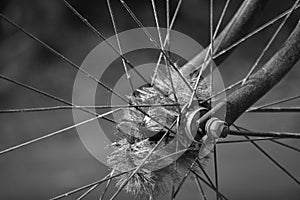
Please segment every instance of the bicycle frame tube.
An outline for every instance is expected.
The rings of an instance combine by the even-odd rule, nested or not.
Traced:
[[[212,116],[218,116],[218,114],[226,105],[226,121],[228,125],[232,125],[237,118],[241,115],[252,105],[263,96],[279,82],[292,68],[300,58],[300,20],[296,27],[289,37],[276,54],[259,70],[251,76],[250,76],[248,81],[241,87],[233,92],[227,99],[227,100],[218,104],[207,113],[200,118],[200,124],[205,122]]]
[[[232,19],[224,29],[214,41],[214,55],[224,49],[225,49],[233,44],[237,41],[245,36],[253,25],[261,12],[267,4],[268,0],[245,0],[237,12]],[[202,51],[181,68],[179,69],[186,78],[195,71],[198,70],[204,61],[207,53],[209,51],[209,47]],[[215,59],[214,62],[218,65],[220,64],[227,58],[234,48],[230,50],[230,51]]]

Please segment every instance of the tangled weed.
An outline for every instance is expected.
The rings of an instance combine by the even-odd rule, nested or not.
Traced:
[[[127,108],[123,110],[123,116],[120,123],[117,126],[117,134],[121,139],[111,145],[113,152],[108,158],[108,162],[115,174],[136,168],[143,162],[145,158],[152,150],[162,135],[154,140],[151,135],[158,135],[159,131],[164,133],[162,124],[170,128],[180,115],[176,106],[163,106],[159,107],[142,107],[143,111],[152,117],[150,118],[134,108]],[[177,126],[172,128],[178,138],[179,143],[188,149],[180,157],[175,160],[170,156],[170,149],[174,148],[177,144],[172,139],[176,136],[169,134],[161,144],[152,153],[140,169],[129,181],[123,189],[139,198],[154,198],[159,195],[167,193],[171,184],[177,184],[197,157],[201,144],[200,142],[194,142],[190,145],[186,146],[184,139],[180,139],[181,131]],[[127,96],[133,105],[150,104],[169,104],[174,103],[176,98],[180,105],[184,105],[188,103],[191,97],[192,93],[176,72],[171,71],[171,78],[167,78],[160,70],[154,82],[155,87],[143,87],[136,90],[134,94]],[[209,86],[204,78],[197,87],[196,96],[201,100],[208,98],[211,94]],[[124,184],[130,176],[130,172],[117,178],[117,188]],[[195,83],[196,75],[188,80],[192,87]],[[203,164],[205,164],[207,157],[199,161]],[[175,93],[173,92],[172,83],[175,89]]]

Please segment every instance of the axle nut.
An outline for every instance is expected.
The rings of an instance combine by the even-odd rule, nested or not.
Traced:
[[[212,139],[218,139],[220,137],[226,137],[226,133],[228,129],[228,126],[226,122],[219,119],[215,117],[213,117],[206,122],[205,129],[207,136]]]

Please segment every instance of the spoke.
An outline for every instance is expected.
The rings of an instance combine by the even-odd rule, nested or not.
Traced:
[[[300,107],[274,107],[260,108],[262,109],[255,107],[253,107],[248,110],[245,112],[264,113],[275,113],[273,112],[280,113],[287,112],[296,113],[300,112]]]
[[[126,98],[125,98],[102,82],[84,70],[82,69],[76,64],[61,54],[45,43],[40,40],[30,33],[25,30],[21,27],[6,17],[0,13],[0,17],[11,24],[30,37],[36,41],[38,41],[40,44],[48,49],[56,55],[58,56],[73,67],[77,69],[88,78],[89,78],[99,84],[104,88],[111,93],[116,95],[119,98],[125,102],[131,105],[133,104],[129,102],[128,102]],[[166,129],[173,133],[173,131],[171,130],[166,126],[162,124],[151,116],[145,112],[137,106],[133,107],[151,119]],[[73,12],[77,12],[76,10]],[[64,2],[68,3],[65,1],[64,1]]]
[[[161,33],[159,29],[160,28],[159,25],[157,14],[155,3],[155,1],[153,0],[151,0],[152,8],[155,21],[158,37],[159,39],[160,47],[164,52],[164,45],[162,39]],[[167,71],[169,76],[170,81],[172,90],[174,95],[175,102],[178,103],[178,101],[176,93],[173,82],[170,70],[168,66],[168,62],[166,57],[164,57]],[[156,68],[158,68],[160,61],[155,65],[157,65]],[[179,111],[180,111],[179,105],[178,107]],[[167,26],[169,27],[169,23]],[[169,33],[170,32],[166,33],[169,34]]]
[[[198,157],[197,159],[196,157],[194,161],[191,165],[189,170],[188,168],[188,170],[179,184],[178,188],[177,189],[174,194],[173,199],[174,200],[184,183],[188,176],[189,176],[190,172],[191,172],[195,173],[194,172],[193,168],[196,163],[200,168],[201,170],[204,174],[209,182],[210,187],[214,190],[217,194],[225,199],[227,199],[226,197],[219,192],[216,188],[208,175],[199,161]]]
[[[159,24],[155,2],[154,0],[151,0],[153,12],[156,26],[158,34],[160,45],[161,48],[164,52],[164,46],[162,40],[162,38],[160,30]],[[176,93],[173,82],[172,77],[170,70],[168,66],[168,62],[166,58],[167,57],[164,57],[165,59],[166,68],[168,73],[171,85],[172,90],[174,95],[174,99],[177,104],[178,102],[178,101]],[[180,108],[178,105],[177,108],[180,114]],[[157,63],[157,68],[160,63],[158,61]],[[169,28],[169,25],[168,26]]]
[[[101,196],[99,199],[99,200],[103,200],[108,189],[112,180],[113,179],[109,179]],[[112,177],[114,173],[114,170],[112,170],[111,175],[110,173],[109,177]]]
[[[89,73],[81,68],[76,64],[66,57],[54,49],[44,42],[39,39],[35,36],[30,33],[14,22],[7,18],[7,17],[0,13],[0,17],[10,24],[17,28],[19,30],[24,33],[31,38],[36,41],[41,45],[60,58],[71,66],[78,70],[81,73],[86,77],[94,81],[98,84],[105,88],[108,91],[114,94],[122,99],[125,99],[121,95],[112,90],[112,89]]]
[[[214,184],[208,174],[199,161],[198,159],[197,162],[198,167],[199,167],[206,178],[211,186],[215,188],[216,188]],[[214,190],[218,193],[220,192],[216,189]]]
[[[182,2],[182,0],[179,0],[174,14],[170,25],[170,1],[168,0],[166,0],[166,18],[167,34],[164,42],[162,45],[162,47],[167,46],[168,54],[169,58],[170,56],[170,31],[172,28],[174,23],[180,7]],[[173,92],[175,101],[178,102],[178,99],[175,90],[174,86],[173,81],[172,75],[166,58],[165,57],[165,61],[168,74]],[[171,199],[173,198],[175,190],[175,184],[173,180],[172,184]],[[156,74],[158,70],[158,66],[160,65],[157,65],[154,72],[152,82],[155,80]],[[178,138],[176,138],[176,153],[178,150]],[[159,58],[157,63],[159,64],[161,60],[162,56],[162,53],[160,53]],[[180,106],[177,106],[178,112],[180,117],[181,113]],[[174,165],[176,171],[177,169],[177,160],[175,160]]]
[[[0,156],[6,153],[10,152],[14,150],[19,149],[24,147],[49,138],[64,132],[66,131],[77,127],[88,123],[100,118],[104,117],[105,116],[113,113],[120,110],[121,109],[116,109],[108,112],[89,119],[73,125],[67,127],[54,132],[48,134],[28,141],[12,147],[8,148],[4,150],[0,151]]]
[[[91,30],[108,45],[122,58],[122,61],[126,63],[130,68],[134,70],[134,71],[146,84],[150,84],[144,77],[144,76],[140,74],[140,72],[135,69],[135,68],[123,54],[116,49],[111,43],[107,41],[103,34],[99,31],[92,25],[90,24],[88,20],[83,17],[74,7],[65,0],[63,0],[63,1],[69,10],[70,9],[87,27]],[[154,85],[153,86],[154,88],[164,96],[167,97],[161,90]],[[109,88],[104,87],[107,89]]]
[[[219,20],[218,21],[218,25],[217,23],[216,29],[214,33],[213,38],[215,38],[217,36],[219,28],[220,28],[221,24],[223,21],[223,19],[228,8],[229,4],[231,0],[227,0],[224,6]]]
[[[210,64],[211,73],[211,77],[212,75],[212,69],[213,65],[214,53],[219,47],[219,46],[221,43],[214,48],[213,44],[214,40],[217,35],[219,29],[224,17],[228,7],[230,0],[227,0],[227,1],[224,7],[221,15],[218,21],[218,22],[215,32],[214,30],[214,34],[212,34],[213,32],[213,5],[212,0],[211,0],[210,7],[210,14],[211,12],[210,21],[210,33],[211,37],[210,39],[211,41],[204,59],[203,63],[201,64],[200,71],[195,84],[192,95],[190,99],[190,106],[196,93],[197,88],[200,82],[201,76],[208,64]],[[203,101],[203,103],[208,101],[212,99],[214,97],[219,95],[226,91],[227,90],[225,90],[215,95],[210,97]],[[222,41],[225,36],[227,35],[225,33],[221,39]],[[228,90],[232,88],[233,86],[228,88]],[[212,77],[211,78],[211,84],[212,82]],[[207,59],[210,58],[209,60]]]
[[[171,85],[172,91],[173,91],[174,99],[178,106],[177,107],[179,115],[180,113],[180,106],[177,104],[179,104],[176,92],[173,81],[172,75],[169,67],[168,62],[165,63],[167,63],[166,65],[167,71]]]
[[[299,180],[298,180],[286,169],[278,162],[271,156],[261,147],[256,143],[253,141],[250,142],[262,153],[268,158],[278,167],[288,176],[300,186],[300,184]],[[248,135],[247,137],[246,135],[245,138],[249,139]]]
[[[176,186],[175,188],[175,184],[174,181],[172,185],[171,200],[175,198],[175,194],[176,190],[175,192]],[[180,152],[183,150],[179,151],[178,150],[178,143],[179,145],[178,137],[176,137],[176,142],[175,140],[176,144],[176,152]],[[175,170],[178,170],[177,158],[174,163]],[[189,150],[190,149],[186,149],[186,150],[181,153],[183,153]],[[178,120],[180,120],[179,117]],[[178,127],[177,128],[178,130]]]
[[[232,49],[237,46],[244,42],[250,38],[263,30],[276,22],[290,13],[291,9],[288,9],[288,10],[279,15],[275,18],[271,20],[255,30],[239,40],[233,44],[226,48],[221,51],[213,57],[214,59],[224,54]],[[300,7],[300,3],[299,5],[297,5],[295,9],[298,9]]]
[[[173,198],[175,191],[175,185],[173,181],[172,185],[172,189],[170,199],[173,200],[175,198]]]
[[[191,173],[193,168],[196,163],[196,162],[198,159],[199,158],[195,158],[193,162],[189,168],[180,182],[178,186],[178,187],[174,193],[173,198],[172,196],[172,200],[174,200],[182,187],[187,178],[190,174]]]
[[[125,102],[131,104],[129,105],[133,105],[131,103],[126,100],[128,99],[126,99],[118,93],[113,90],[105,84],[84,70],[80,68],[77,64],[73,63],[72,61],[65,57],[61,54],[48,45],[37,38],[25,30],[21,27],[10,20],[0,13],[0,17],[14,26],[20,30],[33,39],[37,41],[42,45],[44,46],[56,55],[58,56],[69,64],[77,69],[87,77],[101,85],[104,88],[111,93],[116,95],[118,97]],[[154,121],[170,131],[173,132],[172,130],[171,130],[167,127],[159,122],[141,109],[138,106],[133,107],[142,113],[147,116]]]
[[[278,104],[287,102],[298,99],[300,98],[300,95],[296,95],[296,96],[291,97],[281,100],[269,103],[261,106],[249,108],[246,112],[300,112],[300,107],[268,107],[271,106],[276,105]],[[212,98],[221,94],[229,90],[238,85],[242,82],[242,80],[238,82],[237,82],[234,84],[219,92],[214,95],[213,96],[206,99],[201,103],[206,102]]]
[[[213,59],[215,59],[222,55],[228,51],[235,47],[241,43],[245,41],[249,38],[258,33],[262,30],[271,25],[288,14],[292,10],[290,9],[286,11],[272,20],[268,22],[254,31],[238,41],[232,45],[218,53],[218,54],[213,56]],[[240,84],[244,80],[241,80],[233,84],[221,91],[202,101],[202,103],[209,101],[212,98],[224,93],[225,92],[232,89]],[[205,58],[204,60],[201,65],[207,64],[206,63]],[[296,5],[298,6],[294,9],[298,9],[300,6],[300,5]],[[215,52],[217,49],[218,48],[215,48]]]
[[[214,15],[213,11],[214,1],[212,0],[210,0],[210,42],[211,46],[210,51],[210,57],[209,59],[211,60],[210,65],[210,91],[213,91],[213,60],[212,56],[213,58],[214,48],[214,41],[213,24],[213,18],[214,20],[213,15]],[[218,197],[217,200],[219,200]]]
[[[243,80],[243,81],[242,85],[246,83],[249,78],[260,62],[263,57],[270,47],[280,31],[286,23],[290,16],[296,8],[296,7],[300,0],[297,0],[292,7],[288,14],[286,15],[284,19],[276,30],[271,38],[267,44],[264,48],[263,50],[246,76]]]
[[[255,110],[257,110],[268,107],[276,105],[282,103],[288,102],[293,100],[300,99],[300,95],[296,95],[296,96],[289,97],[285,99],[280,100],[266,104],[255,108]],[[251,112],[251,109],[250,110]]]
[[[130,15],[136,24],[141,28],[148,38],[154,45],[154,46],[159,47],[158,43],[157,42],[142,23],[133,12],[126,2],[124,0],[120,0],[121,3],[126,10]]]
[[[43,91],[42,91],[38,89],[28,85],[15,80],[0,74],[0,78],[6,80],[19,86],[25,88],[29,90],[37,93],[50,98],[59,102],[63,103],[72,107],[78,107],[78,106],[72,103],[60,98]],[[89,110],[88,110],[84,108],[77,108],[79,109],[90,114],[95,115],[93,116],[98,116],[98,114]],[[13,110],[3,110],[3,112],[0,112],[1,113],[7,113],[22,112],[22,111],[15,109],[11,109]],[[110,122],[115,123],[116,123],[115,121],[109,118],[105,117],[102,118]],[[26,112],[25,110],[24,112]]]
[[[282,132],[264,132],[254,131],[256,132],[248,131],[241,131],[229,130],[228,133],[228,135],[244,136],[257,137],[269,137],[286,138],[300,138],[300,133],[296,133]]]
[[[278,162],[269,154],[260,146],[254,141],[250,141],[256,148],[270,160],[283,172],[294,181],[300,186],[300,181],[298,180],[286,169]],[[234,127],[238,129],[238,130],[242,129],[248,131],[248,130],[234,125]],[[251,139],[247,136],[243,136],[247,139]]]
[[[113,195],[110,199],[110,200],[114,200],[121,191],[127,184],[130,180],[141,168],[152,154],[159,146],[167,135],[168,135],[169,131],[176,123],[176,121],[174,121],[174,122],[169,129],[162,137],[157,143],[151,150],[143,160],[130,175],[121,185],[118,189]]]
[[[170,35],[170,29],[171,31],[170,22],[170,1],[168,0],[166,0],[166,20],[167,30],[167,34],[166,38],[165,39],[167,40],[167,44],[166,42],[168,50],[170,50],[170,37],[167,37],[168,36]]]
[[[90,106],[79,106],[73,105],[75,106],[55,106],[47,107],[29,108],[12,109],[8,109],[0,110],[0,114],[7,113],[11,113],[30,112],[50,111],[57,110],[76,109],[101,109],[120,108],[133,108],[137,106],[138,105],[108,105]],[[139,104],[138,107],[157,107],[176,106],[180,106],[180,104]]]
[[[154,0],[151,0],[151,3],[154,17],[155,21],[156,27],[158,34],[160,49],[162,49],[163,52],[164,50],[164,46],[162,41],[162,37],[159,29],[160,29],[158,18],[157,13],[155,2]]]
[[[68,102],[65,100],[48,93],[40,90],[31,86],[28,85],[20,82],[16,80],[12,79],[1,74],[0,73],[0,78],[4,80],[8,81],[17,85],[24,88],[37,93],[50,98],[51,99],[55,100],[62,103],[69,105],[72,105],[72,103]]]
[[[282,146],[295,151],[298,152],[300,152],[300,149],[289,145],[275,140],[270,140],[271,142],[276,143]]]
[[[101,184],[109,180],[125,174],[130,172],[134,170],[135,169],[131,169],[109,177],[109,175],[108,175],[102,179],[89,184],[83,186],[75,189],[66,193],[62,194],[50,199],[51,200],[56,200],[64,198],[69,196],[73,194],[89,188],[90,188],[95,185]]]
[[[171,46],[168,44],[170,41],[170,35],[169,31],[172,29],[175,22],[175,21],[183,0],[179,0],[176,7],[172,20],[170,26],[168,23],[167,26],[169,25],[169,27],[167,27],[167,34],[164,41],[164,48],[167,45],[169,47]],[[155,68],[151,83],[153,85],[155,79],[158,71],[158,66],[155,67],[157,68]],[[160,53],[157,63],[160,63],[163,55],[164,54]],[[166,0],[168,1],[170,0]]]
[[[27,31],[23,28],[11,20],[1,13],[0,12],[0,17],[7,22],[13,26],[17,29],[25,34],[29,37],[34,40],[47,49],[52,53],[72,66],[76,68],[80,68],[78,66],[67,58],[57,51],[44,42],[39,39],[35,36]],[[87,74],[86,76],[88,76]]]
[[[173,17],[171,21],[169,29],[171,30],[174,24],[180,8],[182,4],[182,0],[179,0],[176,7],[175,11],[173,15]],[[170,35],[167,35],[166,39],[169,40],[170,40]]]
[[[89,193],[96,189],[100,184],[95,184],[97,185],[94,185],[91,187],[84,193],[78,198],[77,199],[77,200],[81,200],[86,197]]]
[[[103,87],[111,93],[114,94],[122,100],[127,103],[131,105],[132,105],[132,103],[127,101],[127,99],[126,99],[118,93],[113,90],[109,87],[83,70],[78,66],[73,63],[73,65],[79,70],[83,73],[87,75],[92,79],[94,80]],[[63,0],[66,6],[77,16],[94,31],[101,37],[103,36],[105,38],[100,32],[96,29],[84,18],[80,14],[77,10],[73,7],[65,0]],[[137,107],[133,107],[136,109],[163,127],[172,132],[174,132],[166,126],[162,124],[147,113],[138,107],[136,106]],[[131,64],[127,62],[123,55],[119,53],[119,54],[126,63],[130,65]],[[117,52],[118,52],[111,44],[110,46]],[[73,62],[69,61],[70,62],[72,63]],[[132,65],[131,66],[134,68]],[[125,5],[127,5],[126,3]]]
[[[123,55],[121,44],[119,39],[118,32],[115,19],[114,14],[112,10],[111,3],[110,5],[110,0],[107,0],[107,4],[111,19],[114,31],[116,38],[117,43],[119,51],[120,54]],[[129,73],[127,68],[126,63],[123,58],[122,61],[122,62],[126,76],[127,79],[129,84],[132,91],[133,93],[134,91],[134,89],[130,74]]]
[[[56,106],[52,107],[46,107],[32,108],[28,108],[12,109],[8,109],[0,110],[0,112],[1,114],[14,113],[32,112],[34,112],[49,111],[58,110],[73,109],[74,107],[74,109],[77,107],[73,106]],[[80,107],[80,108],[84,108],[82,107]],[[78,108],[79,110],[79,106]]]
[[[231,85],[220,91],[216,93],[211,95],[211,96],[204,100],[199,103],[204,103],[224,93],[230,90],[231,90],[236,87],[241,83],[242,83],[242,80],[239,81]]]
[[[168,57],[164,50],[160,48],[158,43],[157,42],[149,32],[147,29],[136,16],[132,11],[124,0],[120,0],[120,1],[123,6],[131,16],[135,22],[143,31],[155,47],[159,49],[160,51],[168,61],[172,67],[177,73],[179,76],[190,90],[193,91],[193,90],[186,78],[184,77],[180,71],[176,66],[172,60]]]
[[[216,199],[218,200],[220,199],[217,191],[219,191],[219,187],[218,174],[218,170],[217,155],[217,148],[215,144],[214,149],[214,168],[215,178],[216,194]]]
[[[203,200],[207,200],[207,198],[203,188],[200,181],[199,182],[199,178],[195,176],[195,181],[200,194]]]
[[[47,109],[51,110],[50,109],[54,110],[57,109],[74,108],[88,108],[88,105],[87,107],[81,106],[60,106],[60,108],[56,107],[40,108],[34,108],[24,109],[21,111],[21,109],[7,110],[6,111],[9,112],[30,112],[30,110],[31,109],[31,111],[38,111],[38,109],[42,110],[42,109],[46,110]],[[91,187],[90,188],[87,192],[93,188],[95,189],[101,183],[97,183]],[[124,59],[122,59],[125,70],[126,72],[126,65]],[[138,106],[132,105],[128,105],[125,107],[136,107]],[[153,106],[151,105],[139,105],[139,107],[148,106]],[[120,53],[122,56],[122,51],[120,46]],[[164,51],[163,49],[163,45],[161,45],[162,51]],[[216,183],[216,188],[218,188],[217,181]],[[92,108],[97,108],[97,106],[93,106]],[[170,104],[173,105],[177,105],[178,107],[178,104]],[[213,47],[211,47],[211,48],[213,52]],[[111,108],[115,106],[113,106],[108,107]],[[159,106],[164,106],[162,105],[156,105]],[[2,111],[5,113],[5,111],[6,110]],[[109,181],[112,179],[108,179]],[[217,193],[218,194],[219,194],[218,190]],[[26,111],[24,111],[24,110],[28,110]],[[249,141],[248,139],[249,143],[251,140]],[[262,138],[265,139],[267,138]],[[0,154],[1,156],[1,151]],[[193,170],[192,172],[194,173]],[[228,0],[227,2],[229,2]],[[99,108],[101,108],[100,106]],[[1,110],[0,112],[1,114]],[[92,119],[94,119],[93,117]],[[78,125],[77,123],[76,125]],[[175,91],[174,92],[175,94]],[[254,139],[253,140],[254,142]]]
[[[199,161],[200,160],[197,160],[197,164],[201,170],[202,172],[205,176],[211,186],[211,188],[220,196],[218,197],[222,197],[224,199],[228,199],[223,195],[222,195],[215,185],[213,183],[211,179],[206,171]]]
[[[140,74],[139,71],[137,71],[127,58],[123,55],[121,51],[119,51],[108,41],[107,41],[105,36],[91,24],[90,24],[88,20],[83,17],[67,0],[63,0],[63,1],[67,8],[71,10],[86,26],[98,37],[102,39],[106,44],[122,58],[122,61],[126,63],[130,68],[134,70],[137,75],[139,75],[139,76],[145,83],[149,84],[149,83],[145,78],[145,77]]]
[[[196,94],[197,89],[199,84],[202,77],[202,74],[205,69],[207,66],[207,65],[212,63],[212,61],[210,58],[208,61],[209,56],[211,52],[212,46],[212,44],[210,44],[209,49],[206,54],[204,61],[200,69],[200,71],[197,77],[196,82],[193,88],[192,94],[190,98],[189,105],[191,105]]]
[[[181,154],[182,154],[187,151],[191,149],[186,148],[181,150],[180,150],[173,153],[171,153],[167,155],[157,159],[147,163],[154,163],[158,161],[167,159],[167,158]]]
[[[216,188],[212,185],[209,183],[203,178],[193,170],[191,170],[192,173],[204,183],[213,190],[216,191]],[[225,197],[222,193],[218,192],[219,196],[220,196],[224,199],[227,200],[229,199]]]
[[[246,36],[235,43],[227,48],[221,51],[216,55],[213,56],[213,59],[217,58],[225,53],[235,47],[239,44],[246,40],[252,36],[256,34],[267,27],[274,23],[280,19],[288,14],[292,10],[290,9],[275,18],[272,20],[268,22],[251,33]],[[230,89],[237,86],[240,83],[242,83],[242,80],[230,86]],[[226,89],[220,92],[216,95],[213,96],[216,96],[223,93],[227,90],[230,90],[226,88]],[[201,65],[207,64],[206,63],[205,58],[204,60]],[[297,10],[300,6],[300,5],[299,4],[296,8]],[[212,98],[209,98],[204,101],[205,102],[207,101]],[[218,49],[216,46],[215,51]],[[223,39],[223,38],[224,37],[220,38]]]
[[[245,139],[236,140],[222,141],[218,141],[217,144],[228,144],[239,143],[243,143],[253,141],[269,141],[281,139],[289,139],[287,138],[278,138],[272,137],[268,137],[266,138],[261,138]]]
[[[224,17],[226,12],[228,8],[228,6],[230,2],[230,0],[227,0],[225,4],[221,15],[218,21],[218,23],[215,31],[214,32],[212,39],[212,42],[216,37],[218,32],[222,22],[223,22]],[[214,48],[213,49],[211,56],[212,57],[211,60],[214,59],[214,55],[215,53],[218,49],[221,44],[221,42]],[[213,18],[211,15],[211,32],[213,29],[213,24],[212,26],[213,22]],[[220,39],[221,41],[225,38],[227,34],[224,34]],[[210,7],[211,9],[211,13],[213,13],[213,5],[212,3]],[[211,43],[211,47],[213,47],[213,43]],[[205,61],[204,62],[205,64]]]

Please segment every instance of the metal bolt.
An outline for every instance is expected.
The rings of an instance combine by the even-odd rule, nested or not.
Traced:
[[[215,117],[211,118],[206,122],[205,129],[207,136],[212,139],[218,139],[220,137],[225,137],[227,136],[228,124],[226,122],[219,119]]]

